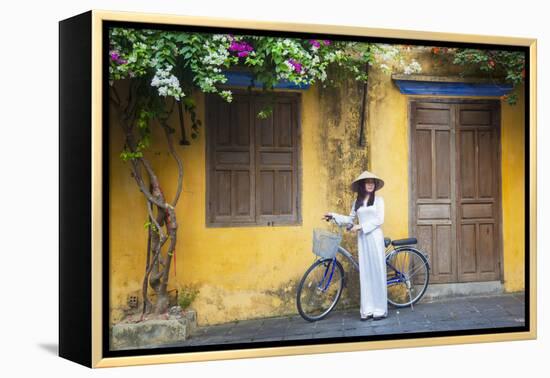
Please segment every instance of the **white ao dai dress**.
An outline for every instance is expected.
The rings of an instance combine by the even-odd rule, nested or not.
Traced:
[[[387,295],[386,276],[385,249],[383,232],[381,227],[384,221],[384,200],[381,196],[376,196],[372,206],[366,206],[367,200],[356,212],[354,202],[349,216],[334,213],[330,213],[335,219],[337,223],[344,224],[353,224],[356,218],[361,228],[357,233],[360,283],[360,315],[364,318],[370,316],[378,317],[383,316],[387,316]]]

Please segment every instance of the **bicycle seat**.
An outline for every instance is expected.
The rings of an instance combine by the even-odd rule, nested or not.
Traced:
[[[415,238],[404,238],[406,239],[402,239],[394,240],[390,243],[394,246],[412,245],[417,244],[417,239]]]

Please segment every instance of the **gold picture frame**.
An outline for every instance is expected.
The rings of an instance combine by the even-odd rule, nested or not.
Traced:
[[[537,196],[536,189],[537,39],[373,28],[333,25],[285,23],[203,17],[93,10],[60,22],[60,226],[60,356],[93,368],[198,361],[383,349],[537,339],[536,263]],[[104,222],[108,209],[104,202],[105,134],[106,126],[104,89],[107,84],[104,77],[105,26],[109,22],[141,23],[168,26],[190,26],[257,31],[292,32],[340,36],[452,43],[501,45],[523,48],[528,52],[528,75],[525,80],[527,89],[525,107],[528,138],[525,142],[528,153],[528,173],[525,181],[529,206],[527,210],[529,233],[524,236],[528,245],[525,287],[528,305],[525,331],[496,333],[394,339],[336,343],[186,352],[162,354],[137,354],[115,357],[105,356],[105,300],[109,293],[105,285],[109,278],[105,276],[105,258]],[[71,209],[81,204],[85,212],[71,215]],[[84,64],[77,68],[68,67],[74,61]],[[69,125],[78,125],[77,130],[69,130]],[[69,159],[73,155],[78,164]]]

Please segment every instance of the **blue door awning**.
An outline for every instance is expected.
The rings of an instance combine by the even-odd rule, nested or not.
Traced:
[[[469,96],[500,97],[506,95],[512,91],[513,85],[509,83],[499,82],[495,82],[484,79],[478,79],[455,77],[442,77],[418,75],[401,75],[393,74],[392,78],[402,94],[411,95],[431,95],[454,96]]]
[[[262,83],[254,80],[252,73],[244,72],[224,71],[223,73],[227,78],[227,82],[223,84],[227,86],[242,87],[247,87],[251,85],[256,88],[262,88]],[[273,87],[279,89],[290,89],[305,90],[309,89],[310,85],[308,84],[297,85],[293,83],[286,81],[280,81]]]

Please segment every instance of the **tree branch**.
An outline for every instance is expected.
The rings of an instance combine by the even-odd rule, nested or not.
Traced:
[[[161,226],[157,220],[154,216],[152,209],[151,202],[149,201],[148,200],[147,205],[148,213],[151,220],[156,228],[158,233],[159,233],[161,244],[166,237],[166,235],[162,230]]]
[[[183,177],[184,172],[183,164],[181,159],[175,150],[174,147],[171,131],[167,124],[165,120],[161,120],[161,124],[164,130],[168,146],[169,151],[171,155],[175,160],[177,164],[178,170],[178,181],[176,193],[174,198],[172,202],[172,207],[175,207],[178,201],[182,191]]]
[[[141,163],[145,166],[143,163],[143,158],[136,159],[131,159],[132,171],[135,180],[141,192],[144,194],[148,201],[153,203],[160,208],[165,209],[167,208],[167,204],[162,201],[157,200],[149,191],[145,186],[145,184],[141,176],[137,160],[141,161]]]

